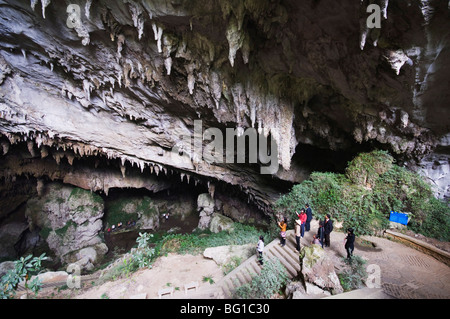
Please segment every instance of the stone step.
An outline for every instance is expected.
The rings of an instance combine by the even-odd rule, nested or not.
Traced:
[[[273,247],[282,255],[283,259],[287,262],[282,262],[283,265],[288,266],[288,265],[294,269],[295,273],[292,277],[296,277],[300,268],[298,256],[292,255],[292,251],[290,248],[284,249],[282,249],[286,247],[281,247],[277,246],[279,247]]]
[[[264,252],[264,259],[271,258],[276,258],[286,267],[289,277],[292,278],[297,276],[300,269],[298,252],[295,249],[296,244],[293,230],[288,230],[286,238],[286,244],[283,248],[279,244],[279,237],[266,245]],[[258,263],[256,254],[248,259],[224,277],[217,286],[221,288],[221,297],[226,298],[232,298],[235,290],[242,285],[251,281],[254,276],[261,273],[262,266]]]
[[[281,263],[286,269],[291,278],[295,276],[296,276],[297,272],[296,271],[290,264],[283,255],[283,253],[279,251],[276,247],[272,247],[267,253],[268,256],[279,260]]]

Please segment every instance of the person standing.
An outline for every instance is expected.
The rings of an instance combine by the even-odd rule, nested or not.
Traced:
[[[302,207],[300,214],[298,215],[301,222],[301,237],[304,237],[305,228],[305,224],[307,219],[307,216],[304,209]]]
[[[330,235],[333,230],[333,222],[330,218],[330,214],[326,214],[324,224],[324,238],[325,240],[324,245],[325,247],[329,247],[330,245]]]
[[[324,223],[321,219],[319,222],[318,232],[317,233],[317,238],[319,239],[322,249],[324,246]]]
[[[310,204],[306,203],[306,217],[307,215],[305,226],[305,231],[307,231],[307,233],[310,229],[310,223],[312,219],[312,210],[309,205]]]
[[[347,235],[345,239],[345,245],[344,245],[347,252],[347,259],[351,259],[351,258],[353,255],[354,246],[355,238],[354,231],[352,228],[348,228],[347,231]]]
[[[286,240],[287,221],[287,220],[285,217],[281,222],[278,222],[278,226],[279,226],[281,230],[280,233],[281,238],[280,243],[282,247],[285,246]]]
[[[295,231],[296,245],[296,249],[299,253],[300,249],[300,245],[301,227],[301,223],[300,219],[296,219],[298,220],[295,220]]]
[[[264,243],[264,239],[262,235],[261,235],[257,244],[258,262],[261,264],[259,265],[263,265],[263,259]]]

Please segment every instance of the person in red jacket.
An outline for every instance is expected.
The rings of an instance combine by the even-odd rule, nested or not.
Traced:
[[[307,219],[307,214],[306,216],[305,210],[306,209],[302,208],[299,215],[297,212],[297,215],[299,218],[301,222],[301,237],[304,237],[305,228],[305,224]]]

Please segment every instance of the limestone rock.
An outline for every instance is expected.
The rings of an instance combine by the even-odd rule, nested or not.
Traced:
[[[256,249],[254,244],[247,244],[245,245],[229,245],[214,247],[210,247],[205,249],[203,253],[203,257],[212,259],[220,266],[225,265],[230,262],[232,258],[236,257],[242,260],[246,260],[247,259],[256,253]]]
[[[14,246],[18,241],[22,233],[26,230],[28,226],[26,223],[16,222],[12,222],[0,226],[0,258],[15,258],[17,254],[16,250],[15,250]]]
[[[10,270],[14,269],[14,262],[12,261],[7,261],[0,263],[0,278],[4,275]]]
[[[214,233],[218,233],[218,232],[226,230],[226,231],[231,232],[233,229],[234,221],[230,218],[217,213],[214,213],[210,221],[209,229]]]
[[[51,183],[46,186],[45,194],[40,198],[33,198],[28,201],[25,213],[28,219],[30,229],[33,230],[36,228],[40,229],[40,234],[47,242],[50,249],[64,262],[72,261],[71,254],[72,253],[86,247],[98,245],[104,242],[98,233],[102,230],[102,219],[104,212],[104,205],[101,197],[88,191],[56,183]]]
[[[203,193],[198,196],[197,203],[197,211],[199,211],[200,221],[199,219],[198,228],[201,229],[205,229],[209,227],[210,225],[212,216],[211,216],[214,212],[215,205],[215,201],[214,200],[209,193]]]
[[[43,284],[46,283],[62,282],[67,281],[68,275],[68,273],[64,271],[50,271],[42,273],[41,273],[36,276],[32,276],[30,280],[32,280],[37,277]]]
[[[334,268],[334,265],[330,258],[327,257],[323,248],[318,245],[303,246],[300,253],[301,264],[302,266],[301,272],[306,283],[307,282],[313,284],[323,290],[331,292],[334,294],[342,293],[343,289]]]

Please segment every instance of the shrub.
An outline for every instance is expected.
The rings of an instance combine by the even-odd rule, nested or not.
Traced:
[[[290,192],[280,197],[274,206],[276,211],[290,216],[291,220],[295,219],[295,211],[309,203],[316,219],[323,219],[325,214],[330,213],[332,218],[343,222],[343,228],[352,227],[358,235],[372,234],[389,226],[389,211],[411,212],[410,228],[425,235],[447,241],[450,239],[450,209],[448,205],[434,198],[431,186],[426,183],[421,176],[393,163],[393,158],[385,151],[375,151],[360,154],[347,165],[346,174],[326,173],[315,172],[311,174],[310,179],[294,186]]]
[[[253,277],[250,283],[244,284],[236,289],[234,297],[240,299],[268,299],[280,290],[284,286],[285,286],[289,279],[287,272],[285,268],[278,259],[266,259],[263,266],[260,274]]]
[[[364,287],[364,284],[367,278],[367,273],[365,267],[366,261],[359,256],[353,256],[352,259],[343,258],[344,262],[346,266],[342,272],[338,274],[339,279],[344,291],[348,291]]]

